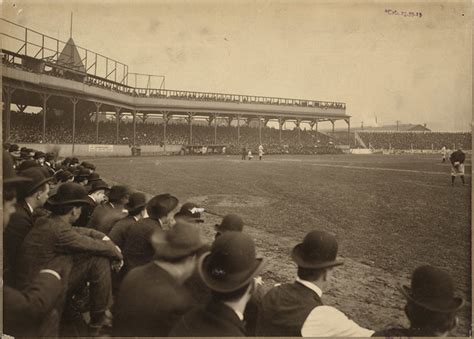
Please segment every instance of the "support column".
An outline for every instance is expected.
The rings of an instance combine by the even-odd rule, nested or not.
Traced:
[[[99,118],[100,110],[102,103],[94,102],[94,103],[96,107],[96,140],[96,144],[99,144]]]
[[[116,115],[116,143],[118,146],[119,142],[119,126],[121,118],[121,112],[122,108],[120,107],[115,107]]]
[[[282,129],[284,122],[285,124],[285,119],[284,119],[281,117],[278,118],[279,130],[279,141],[281,145],[282,139]]]
[[[318,122],[316,119],[315,126],[315,130],[317,136],[318,130]]]
[[[332,124],[332,136],[334,140],[335,128],[335,122],[334,120],[330,120]]]
[[[238,136],[237,140],[237,144],[240,145],[240,120],[242,116],[241,115],[237,115],[237,138]]]
[[[299,119],[298,118],[295,122],[296,128],[297,126],[298,138],[298,142],[300,146],[301,144],[301,131],[300,126],[301,120]]]
[[[76,98],[70,98],[71,101],[73,105],[73,116],[72,135],[72,155],[74,155],[75,145],[75,134],[76,116],[76,106],[79,100]]]
[[[214,144],[217,145],[217,122],[218,114],[214,114],[214,119],[213,117],[214,121]]]
[[[189,145],[192,145],[192,122],[194,118],[194,113],[190,112],[188,112],[188,117],[186,118],[189,124],[189,129],[190,127],[189,134]]]
[[[135,110],[132,111],[133,121],[133,144],[131,145],[135,146],[136,144],[136,121],[137,113],[139,113]]]
[[[171,116],[168,111],[164,112],[163,113],[163,118],[162,116],[163,122],[163,142],[164,152],[166,152],[167,136],[167,126],[169,121],[171,117]]]
[[[259,143],[261,146],[262,142],[261,129],[262,118],[263,119],[262,117],[258,117],[258,121],[259,135]]]
[[[230,129],[232,122],[234,118],[233,116],[228,116],[227,120],[227,124]]]
[[[7,141],[9,141],[10,137],[11,123],[11,107],[10,109],[11,103],[11,99],[12,95],[15,90],[15,89],[9,87],[5,87],[4,89],[5,95],[4,105],[6,118],[5,139]]]
[[[351,141],[350,136],[350,118],[346,119],[345,120],[346,124],[347,122],[348,130],[348,134],[347,136],[349,148],[350,150],[350,139]]]
[[[43,123],[42,138],[42,142],[45,143],[46,143],[46,119],[47,101],[51,95],[49,94],[40,94],[43,104]]]

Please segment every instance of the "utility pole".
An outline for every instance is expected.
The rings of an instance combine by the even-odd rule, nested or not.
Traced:
[[[397,127],[397,131],[399,131],[399,125],[400,121],[398,119],[396,122]]]

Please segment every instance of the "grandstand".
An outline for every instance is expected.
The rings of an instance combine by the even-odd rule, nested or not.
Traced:
[[[215,145],[224,145],[236,150],[243,144],[253,148],[262,143],[275,151],[300,152],[304,149],[326,148],[335,144],[330,138],[318,132],[318,123],[330,122],[334,131],[336,121],[344,120],[350,133],[350,117],[346,112],[346,103],[339,102],[221,93],[198,92],[164,89],[165,77],[128,72],[128,65],[76,45],[71,36],[67,43],[3,19],[6,28],[2,35],[5,41],[2,51],[3,88],[5,94],[4,135],[5,141],[42,143],[129,145],[180,145],[184,146]],[[41,108],[39,114],[26,114],[25,109],[30,106]],[[278,129],[267,128],[268,122],[278,122]],[[12,103],[17,105],[19,113],[11,112]],[[195,124],[203,121],[209,123],[205,128]],[[157,78],[160,82],[158,87],[152,83]],[[293,131],[286,130],[289,124],[294,127]],[[159,124],[148,123],[158,118]],[[176,124],[183,119],[185,124]]]

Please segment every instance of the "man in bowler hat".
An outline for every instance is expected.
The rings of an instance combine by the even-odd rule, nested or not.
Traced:
[[[87,226],[95,229],[106,234],[108,234],[115,222],[126,217],[128,213],[124,206],[129,202],[130,190],[127,186],[115,185],[110,188],[107,193],[108,200],[106,203],[95,208],[90,218]]]
[[[17,265],[17,260],[18,252],[27,234],[33,229],[34,221],[34,211],[39,208],[43,207],[48,198],[49,188],[48,182],[51,178],[45,177],[43,171],[38,167],[33,167],[21,172],[21,176],[29,178],[30,180],[19,185],[18,188],[18,202],[15,207],[16,211],[11,216],[8,226],[4,232],[4,247],[5,265],[7,270],[5,278],[10,280],[10,284],[15,285],[14,278]]]
[[[229,214],[224,216],[220,224],[216,224],[215,226],[216,234],[215,236],[216,238],[222,234],[226,232],[241,232],[243,231],[244,223],[241,217],[237,215],[233,214]]]
[[[106,193],[109,189],[108,185],[102,180],[99,180],[92,182],[90,188],[85,190],[88,192],[88,199],[90,199],[90,204],[83,205],[81,215],[74,225],[76,226],[85,227],[87,226],[95,209],[106,199]]]
[[[201,278],[211,291],[211,300],[205,305],[196,308],[184,315],[171,331],[170,336],[214,336],[218,337],[229,336],[245,336],[244,313],[246,306],[256,286],[254,278],[262,269],[264,262],[262,258],[257,258],[253,241],[249,235],[236,232],[229,232],[216,239],[213,244],[211,250],[200,258],[198,268]]]
[[[291,258],[298,266],[297,278],[295,282],[273,287],[263,298],[261,308],[258,315],[257,328],[257,336],[300,336],[323,337],[335,336],[344,337],[352,336],[363,337],[371,336],[374,332],[361,327],[347,317],[340,311],[333,307],[324,305],[321,298],[324,290],[328,287],[333,268],[344,263],[337,258],[338,245],[335,237],[327,232],[315,230],[308,233],[302,242],[294,247],[291,254]]]
[[[377,332],[372,336],[383,337],[426,337],[449,336],[450,332],[457,326],[458,320],[456,314],[463,305],[463,299],[454,296],[454,288],[452,280],[448,273],[440,269],[427,265],[418,267],[413,273],[411,280],[411,287],[404,285],[400,287],[401,292],[406,298],[405,312],[410,323],[410,328],[396,327],[391,327],[381,331]]]
[[[59,260],[48,263],[38,274],[33,280],[30,288],[21,290],[16,289],[9,285],[7,281],[3,287],[3,332],[8,335],[17,336],[28,336],[32,337],[41,336],[45,336],[53,337],[58,335],[59,321],[59,316],[56,310],[53,308],[59,297],[61,292],[61,283],[63,268],[67,268],[71,263],[59,257]],[[16,175],[13,168],[13,160],[7,152],[3,152],[3,226],[7,228],[11,214],[15,212],[16,193],[18,186],[26,182],[30,182],[31,178]]]
[[[195,225],[181,222],[166,232],[157,230],[152,237],[155,254],[153,261],[131,270],[123,280],[115,306],[113,336],[134,336],[163,337],[168,336],[169,332],[180,317],[191,308],[194,302],[183,283],[194,271],[197,259],[197,253],[203,245],[200,237],[199,230]]]
[[[154,197],[147,203],[146,209],[148,217],[137,222],[133,227],[129,228],[122,250],[124,255],[124,269],[127,271],[139,266],[149,263],[153,258],[155,252],[151,243],[150,239],[155,231],[163,232],[171,227],[174,223],[174,216],[179,202],[177,198],[169,194],[162,194]]]
[[[91,204],[84,187],[76,183],[66,183],[59,188],[57,193],[48,199],[48,207],[52,212],[49,217],[38,219],[34,227],[26,237],[21,247],[18,260],[17,279],[20,287],[28,287],[34,277],[46,263],[60,255],[71,255],[73,262],[73,267],[65,278],[68,297],[72,296],[87,280],[90,285],[90,318],[89,329],[91,335],[97,334],[106,319],[106,311],[109,304],[109,299],[111,291],[111,262],[121,261],[122,255],[110,239],[102,233],[92,229],[72,226],[81,213],[82,205]]]

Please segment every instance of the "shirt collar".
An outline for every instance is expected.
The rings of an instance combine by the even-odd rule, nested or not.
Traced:
[[[30,212],[33,213],[34,210],[28,202],[26,202],[26,204]]]
[[[133,218],[137,221],[139,221],[139,217],[137,216],[133,216]]]
[[[313,291],[321,298],[323,293],[321,289],[313,283],[299,278],[298,276],[295,281],[310,289]]]
[[[97,201],[94,196],[90,195],[88,195],[94,202],[98,202]]]

